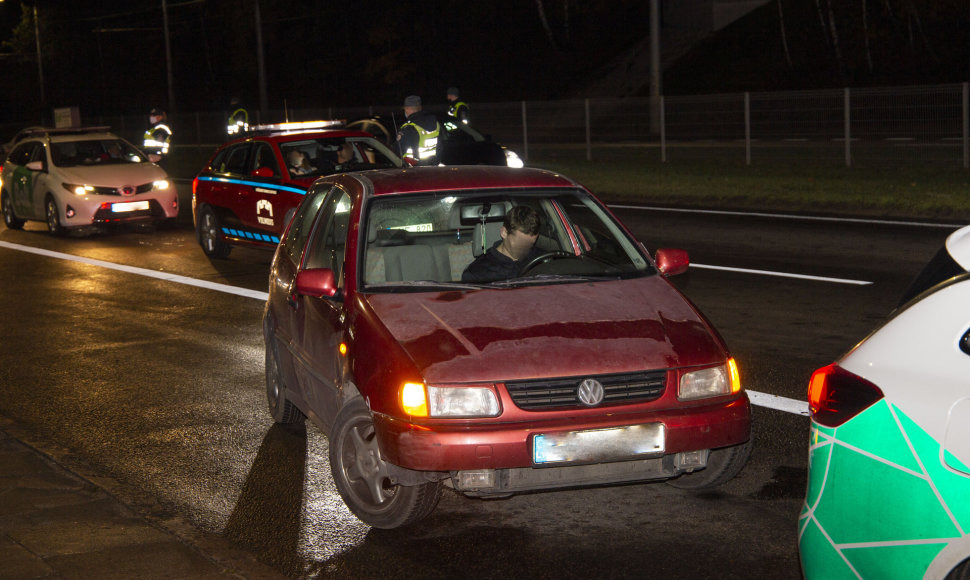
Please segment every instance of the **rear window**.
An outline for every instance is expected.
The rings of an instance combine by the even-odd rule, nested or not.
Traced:
[[[944,281],[967,272],[964,268],[959,265],[951,256],[944,245],[917,276],[900,299],[898,306],[902,306],[920,294]]]

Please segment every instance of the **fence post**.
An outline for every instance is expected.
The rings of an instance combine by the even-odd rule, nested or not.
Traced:
[[[661,155],[661,163],[667,163],[666,138],[665,115],[665,98],[662,94],[659,98],[659,125],[660,133]]]
[[[751,166],[751,126],[750,103],[750,93],[746,91],[744,94],[745,140],[746,165]]]
[[[585,126],[586,148],[586,160],[591,162],[591,139],[590,102],[589,98],[585,98]]]
[[[970,145],[970,83],[963,83],[963,169],[970,169],[970,148],[967,147]]]
[[[523,133],[523,159],[527,161],[529,159],[528,148],[527,125],[527,113],[526,102],[524,99],[521,103],[522,129]]]
[[[851,125],[850,102],[850,90],[847,86],[844,90],[844,129],[845,151],[845,159],[846,167],[851,167]]]

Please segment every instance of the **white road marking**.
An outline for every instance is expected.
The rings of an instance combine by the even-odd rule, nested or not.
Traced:
[[[0,241],[0,247],[67,261],[71,261],[157,279],[221,292],[262,301],[267,301],[268,293],[182,276],[174,274],[125,265],[16,244]],[[802,401],[754,391],[746,390],[752,404],[798,415],[808,415],[807,403]]]
[[[0,241],[0,247],[26,252],[53,258],[67,260],[120,271],[176,283],[208,289],[264,301],[268,298],[268,293],[202,280],[187,277],[169,273],[130,266],[67,254]]]
[[[815,276],[772,271],[717,266],[694,263],[690,263],[690,268],[717,270],[771,276],[810,280],[855,285],[870,285],[874,282],[849,279]]]
[[[799,220],[844,223],[854,223],[878,225],[899,225],[934,228],[957,229],[963,226],[951,224],[873,219],[814,216],[808,216],[789,214],[781,214],[754,212],[746,212],[722,210],[709,210],[627,205],[617,205],[609,204],[610,208],[650,211],[680,213],[690,213],[716,215],[724,215]]]

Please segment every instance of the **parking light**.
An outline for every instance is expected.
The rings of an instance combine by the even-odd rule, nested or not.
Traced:
[[[428,417],[428,407],[424,384],[418,383],[405,383],[401,390],[401,401],[403,409],[410,416]]]

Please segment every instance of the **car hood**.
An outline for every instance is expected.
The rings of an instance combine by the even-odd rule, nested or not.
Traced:
[[[368,295],[367,302],[428,382],[498,382],[517,379],[615,373],[723,362],[728,355],[721,339],[694,307],[660,275],[629,280],[495,290],[382,294]]]
[[[59,168],[57,170],[61,180],[67,183],[107,187],[121,187],[127,185],[139,185],[167,178],[166,172],[155,164],[143,163],[141,164],[122,164],[98,166],[82,166]]]

